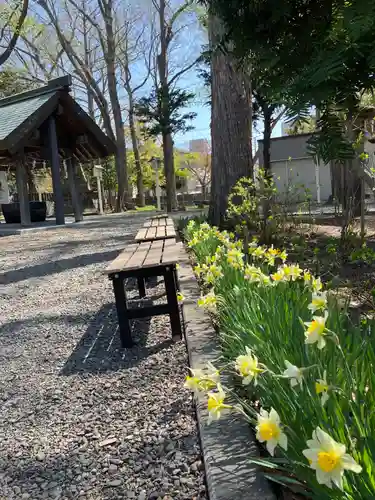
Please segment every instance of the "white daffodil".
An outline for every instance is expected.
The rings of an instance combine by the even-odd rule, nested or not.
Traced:
[[[235,367],[239,374],[243,377],[242,382],[243,385],[249,385],[254,379],[254,385],[257,385],[257,378],[258,374],[264,372],[264,369],[260,368],[257,356],[253,355],[250,349],[246,346],[246,355],[240,355],[236,358],[235,363]]]
[[[356,473],[360,473],[362,468],[350,455],[346,453],[346,449],[345,445],[337,442],[325,432],[321,428],[317,427],[312,436],[312,440],[307,441],[308,449],[303,450],[303,454],[309,461],[311,468],[316,471],[316,477],[319,484],[323,484],[331,488],[333,483],[343,491],[343,475],[345,470],[349,470]]]
[[[232,408],[230,407],[232,406],[224,404],[224,402],[226,395],[220,384],[217,384],[217,391],[208,393],[207,408],[209,414],[208,423],[209,424],[214,420],[218,420],[221,416],[223,410]]]
[[[328,390],[329,392],[329,386],[326,379],[326,371],[324,371],[323,378],[324,379],[319,379],[316,381],[315,386],[316,394],[321,396],[321,403],[323,408],[327,401],[328,401],[329,397]]]
[[[272,408],[269,413],[263,409],[260,410],[260,414],[258,416],[258,421],[256,427],[256,437],[258,441],[262,443],[266,441],[266,447],[271,456],[273,456],[275,449],[277,445],[281,446],[285,450],[287,450],[287,438],[286,434],[282,430],[280,424],[280,420],[279,416],[276,411]]]
[[[318,293],[313,293],[312,296],[312,300],[310,304],[308,305],[308,309],[312,311],[314,313],[319,310],[320,310],[324,311],[327,307],[327,292],[322,292]]]
[[[299,384],[302,386],[303,377],[302,370],[296,366],[290,363],[289,361],[285,360],[285,363],[286,369],[283,373],[283,376],[288,378],[290,379],[290,383],[292,388]]]
[[[310,322],[305,322],[307,329],[305,332],[305,344],[312,344],[317,343],[318,349],[323,349],[326,344],[325,338],[326,332],[326,321],[328,317],[328,314],[326,310],[324,317],[318,316],[313,316],[313,320]]]

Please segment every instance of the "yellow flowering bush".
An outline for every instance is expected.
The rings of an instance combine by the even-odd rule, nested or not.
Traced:
[[[261,460],[263,465],[270,468],[270,478],[274,469],[279,470],[275,480],[289,485],[296,485],[309,498],[320,500],[342,499],[349,500],[369,500],[375,498],[375,321],[369,320],[353,323],[346,309],[324,289],[321,279],[312,275],[310,271],[287,261],[287,256],[282,250],[251,243],[248,257],[243,255],[243,247],[235,241],[233,236],[205,226],[204,231],[211,233],[208,238],[192,245],[201,272],[207,274],[214,257],[214,264],[220,271],[220,278],[204,280],[205,294],[200,300],[200,304],[206,307],[213,301],[219,327],[223,353],[226,360],[225,367],[242,383],[225,388],[218,379],[215,386],[203,391],[211,421],[220,417],[224,411],[236,412],[248,420],[255,430],[258,441],[268,450],[270,457]],[[202,230],[197,226],[190,236],[190,242]]]

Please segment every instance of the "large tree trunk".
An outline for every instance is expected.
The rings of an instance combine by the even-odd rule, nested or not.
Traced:
[[[169,98],[168,71],[167,53],[168,47],[167,32],[167,28],[165,20],[165,10],[166,4],[165,0],[160,0],[159,12],[160,34],[160,53],[157,59],[160,82],[161,102],[161,114],[165,124],[170,124]],[[176,189],[173,153],[174,155],[173,141],[171,133],[168,129],[168,125],[166,125],[162,133],[163,141],[164,171],[165,172],[166,184],[167,212],[171,211],[177,206]]]
[[[117,148],[115,160],[118,182],[118,195],[116,205],[116,210],[120,212],[129,200],[129,185],[127,171],[126,146],[125,139],[125,132],[117,88],[116,69],[115,61],[116,53],[116,49],[115,36],[113,30],[113,9],[112,0],[102,3],[103,17],[105,21],[105,25],[107,38],[107,50],[105,54],[108,84],[108,90],[110,98],[116,135],[116,144]]]
[[[128,73],[126,69],[126,76],[125,87],[128,94],[129,108],[129,124],[131,135],[132,145],[134,156],[136,174],[137,182],[137,202],[138,206],[143,207],[145,206],[144,183],[142,168],[140,158],[139,148],[135,124],[134,113],[134,101],[133,94],[128,77]]]
[[[222,32],[221,24],[217,18],[210,16],[209,25],[210,44],[213,51],[211,61],[211,69],[212,111],[211,120],[212,154],[211,201],[209,215],[210,223],[216,225],[221,225],[226,213],[229,192],[240,177],[253,175],[253,169],[251,143],[250,105],[241,73],[236,67],[235,62],[231,56],[216,48]]]
[[[131,100],[129,97],[129,124],[131,135],[132,144],[134,156],[136,174],[137,192],[137,203],[139,207],[144,207],[145,205],[144,184],[143,175],[137,138],[134,117],[134,103],[131,104]]]
[[[173,140],[171,134],[163,134],[163,148],[164,166],[164,170],[166,181],[166,196],[167,212],[171,212],[175,208],[177,207],[176,184],[174,165],[173,144]]]

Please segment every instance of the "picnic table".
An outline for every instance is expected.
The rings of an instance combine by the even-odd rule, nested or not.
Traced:
[[[128,245],[125,249],[107,268],[105,272],[112,281],[119,324],[120,336],[122,347],[129,348],[135,345],[131,334],[130,319],[141,318],[169,313],[173,340],[181,339],[182,335],[180,314],[177,296],[179,288],[176,267],[178,256],[178,245],[174,238],[165,238]],[[145,278],[163,276],[164,278],[167,300],[166,304],[147,306],[140,308],[129,308],[125,288],[125,280],[129,278],[137,278],[140,299],[146,297]]]

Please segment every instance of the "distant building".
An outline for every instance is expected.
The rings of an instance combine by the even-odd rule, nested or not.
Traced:
[[[210,152],[210,145],[209,140],[201,138],[203,139],[198,139],[190,140],[189,145],[189,151],[194,153],[209,154]]]

